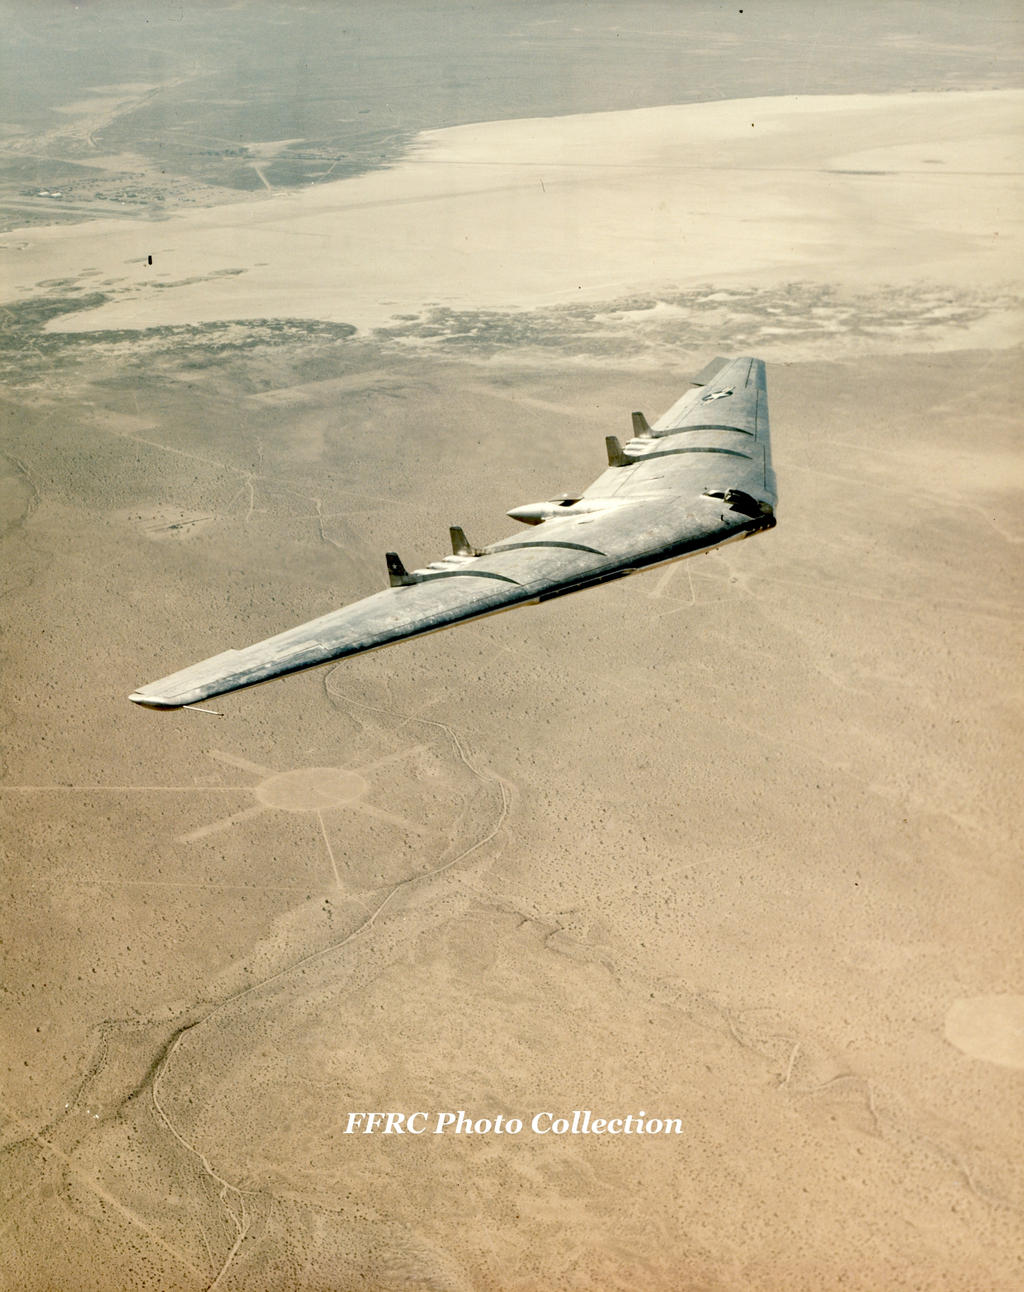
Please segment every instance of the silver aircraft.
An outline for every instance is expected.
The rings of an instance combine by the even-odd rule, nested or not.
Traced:
[[[716,548],[775,526],[776,483],[771,461],[764,361],[748,357],[713,360],[667,413],[650,426],[642,413],[632,413],[632,438],[623,446],[616,436],[607,437],[608,469],[580,494],[515,507],[507,514],[535,529],[476,549],[458,526],[451,528],[452,555],[409,572],[395,552],[386,553],[390,588],[241,650],[230,650],[143,687],[128,698],[152,709],[182,708],[208,698],[519,606],[531,605]]]

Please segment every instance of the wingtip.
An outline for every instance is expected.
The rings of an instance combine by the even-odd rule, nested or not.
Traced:
[[[129,694],[128,699],[135,704],[146,708],[158,710],[167,710],[181,707],[179,702],[171,701],[162,697],[150,695],[142,691],[137,691]]]

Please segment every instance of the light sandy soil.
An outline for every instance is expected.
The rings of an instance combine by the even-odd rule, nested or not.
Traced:
[[[1019,127],[1021,96],[998,94],[731,104],[438,132],[397,169],[288,199],[261,199],[173,220],[26,231],[2,326],[19,363],[3,405],[4,731],[4,1195],[0,1274],[9,1289],[859,1289],[1009,1289],[1021,1286],[1024,1178],[1020,836],[1021,398],[1014,196],[1004,140]],[[450,522],[483,541],[508,531],[504,508],[588,483],[634,407],[659,415],[710,356],[741,351],[766,356],[781,506],[772,534],[599,591],[486,621],[223,700],[224,717],[137,711],[125,698],[135,685],[377,590],[389,547],[416,564],[441,554]],[[680,1136],[346,1136],[352,1110],[529,1116],[542,1111],[681,1118]],[[236,318],[329,318],[366,327],[410,313],[376,337],[258,325],[117,335],[112,329]],[[102,277],[123,279],[100,310],[68,316]],[[155,246],[154,273],[204,282],[158,290],[135,263]],[[50,332],[31,303],[65,293],[63,312]]]
[[[60,320],[59,328],[119,329],[238,318],[313,317],[372,327],[431,302],[459,309],[513,308],[613,298],[633,292],[708,284],[857,281],[861,288],[936,277],[964,291],[982,282],[1017,283],[1021,272],[1020,150],[1023,91],[755,99],[463,127],[426,134],[409,159],[384,171],[259,200],[181,213],[159,223],[98,220],[89,225],[13,231],[4,240],[17,251],[3,289],[14,300],[37,290],[37,282],[96,270],[109,282],[111,300],[101,308]],[[208,275],[233,275],[211,292]]]

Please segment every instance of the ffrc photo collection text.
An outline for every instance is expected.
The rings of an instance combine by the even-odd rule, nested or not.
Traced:
[[[462,1110],[441,1112],[349,1112],[344,1130],[345,1134],[410,1134],[517,1135],[521,1133],[540,1135],[635,1135],[682,1134],[683,1119],[650,1117],[644,1112],[614,1117],[595,1117],[590,1110],[576,1110],[565,1114],[543,1111],[520,1117],[507,1117],[503,1114],[476,1118]]]

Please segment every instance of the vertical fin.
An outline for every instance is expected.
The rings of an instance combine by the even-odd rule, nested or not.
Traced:
[[[469,543],[462,527],[453,525],[449,530],[453,554],[457,556],[476,556],[481,555],[480,550],[475,548]]]
[[[639,411],[633,411],[631,415],[633,434],[635,438],[652,438],[652,433],[651,428],[644,414]]]
[[[397,553],[393,552],[386,552],[386,560],[390,586],[395,587],[412,585],[419,581],[415,576],[409,573]]]
[[[608,463],[610,467],[621,467],[629,464],[629,460],[624,453],[622,447],[620,440],[615,436],[608,436],[605,440],[608,459]]]

